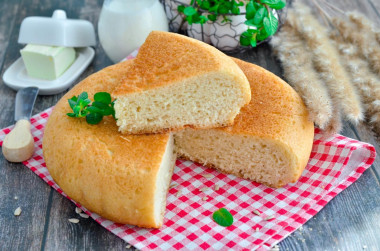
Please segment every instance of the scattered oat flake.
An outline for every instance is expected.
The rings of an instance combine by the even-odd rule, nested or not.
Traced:
[[[201,175],[205,178],[212,178],[215,177],[211,174],[203,174]]]
[[[122,136],[118,136],[124,140],[128,141],[129,142],[131,141],[127,138]]]
[[[274,219],[274,216],[272,215],[271,216],[267,216],[267,217],[263,219],[267,221]]]
[[[259,232],[259,227],[256,227],[255,231],[258,232]]]
[[[363,245],[362,249],[363,247],[363,249],[367,249],[367,245]]]
[[[202,200],[205,201],[209,198],[207,197],[203,197]]]
[[[253,213],[259,216],[262,214],[256,209],[252,211],[254,212]]]
[[[15,216],[19,216],[21,213],[22,212],[21,207],[19,207],[15,209],[14,214]]]
[[[275,245],[269,250],[272,251],[279,251],[280,249],[281,248],[277,245]]]
[[[88,217],[90,216],[84,213],[79,213],[80,217],[88,219],[86,218],[90,218]]]
[[[218,191],[220,187],[219,186],[217,183],[214,187],[214,190],[217,191]]]
[[[182,193],[181,189],[180,191],[179,189],[176,194],[176,197],[179,197]]]
[[[204,187],[198,190],[201,192],[204,192],[209,190],[209,188],[208,187]]]
[[[82,213],[82,209],[81,209],[78,207],[76,207],[75,210],[76,213],[78,214]]]
[[[174,183],[170,185],[169,188],[170,189],[175,187],[179,184]]]
[[[130,249],[131,247],[131,245],[129,244],[125,246],[127,247],[125,248]]]
[[[14,199],[17,200],[18,200],[18,196],[15,196]]]
[[[79,219],[73,218],[71,218],[67,220],[69,221],[69,222],[77,224],[75,223],[79,223]]]

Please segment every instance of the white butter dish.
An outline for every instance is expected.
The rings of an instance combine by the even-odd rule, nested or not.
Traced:
[[[3,80],[6,85],[11,88],[15,90],[31,86],[37,86],[40,90],[38,95],[51,95],[59,93],[69,88],[93,60],[95,53],[94,49],[90,47],[85,47],[83,48],[76,48],[76,58],[72,65],[58,78],[54,80],[46,80],[34,78],[28,76],[24,63],[21,57],[16,60],[5,72],[3,75]]]
[[[77,47],[96,46],[96,40],[94,26],[88,20],[72,19],[67,19],[65,10],[54,10],[52,17],[39,17],[37,16],[27,17],[22,21],[19,34],[18,43],[23,44],[34,44],[54,46],[73,47]]]

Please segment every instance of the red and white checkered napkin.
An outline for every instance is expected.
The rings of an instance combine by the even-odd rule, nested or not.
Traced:
[[[163,227],[159,229],[145,229],[127,225],[116,224],[97,215],[81,207],[90,216],[111,232],[138,248],[144,250],[156,249],[165,250],[187,250],[216,249],[223,250],[232,249],[267,249],[286,237],[322,209],[331,199],[358,179],[363,172],[372,164],[375,159],[376,153],[374,147],[366,143],[360,142],[338,135],[328,138],[322,138],[321,132],[317,128],[314,143],[309,162],[299,181],[280,189],[274,189],[230,175],[225,175],[189,161],[177,161],[172,182],[178,185],[170,189],[167,199],[167,206]],[[42,140],[44,127],[53,108],[49,108],[45,112],[35,115],[31,120],[36,149],[34,156],[24,164],[60,193],[67,197],[59,187],[52,179],[45,165],[42,154]],[[232,214],[234,218],[234,224],[227,228],[217,225],[211,218],[213,212],[222,207],[227,208]],[[0,131],[0,146],[6,134],[10,132],[10,128],[6,128]],[[262,212],[260,216],[254,214],[253,209]],[[199,190],[205,187],[211,188],[203,193]],[[217,190],[213,188],[217,184],[221,188]],[[265,218],[274,217],[270,220]],[[207,196],[207,200],[202,199]]]

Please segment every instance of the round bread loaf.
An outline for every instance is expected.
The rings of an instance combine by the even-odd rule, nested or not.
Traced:
[[[43,154],[48,170],[55,181],[67,195],[91,211],[115,222],[157,228],[161,226],[166,203],[166,197],[175,161],[172,136],[168,134],[142,135],[121,135],[118,131],[115,121],[111,116],[105,118],[97,125],[91,125],[86,123],[85,119],[81,119],[68,117],[65,113],[72,112],[67,100],[73,96],[78,95],[84,91],[88,92],[89,98],[93,100],[93,95],[97,92],[112,92],[125,72],[132,59],[106,68],[88,77],[73,88],[57,103],[47,123],[44,134],[43,143]]]
[[[183,158],[195,161],[207,166],[213,167],[223,172],[232,174],[274,187],[280,187],[298,180],[308,161],[313,143],[314,125],[309,119],[307,110],[300,96],[285,82],[270,72],[256,65],[235,59],[236,64],[243,70],[250,83],[252,99],[249,104],[243,107],[231,127],[197,130],[188,128],[175,134],[175,147],[177,153]]]

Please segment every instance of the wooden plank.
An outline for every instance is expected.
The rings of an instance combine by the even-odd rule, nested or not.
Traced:
[[[91,219],[85,219],[78,216],[75,212],[75,205],[58,193],[54,191],[53,196],[52,210],[50,212],[49,229],[46,240],[45,247],[46,250],[118,250],[124,250],[127,243],[107,230]],[[67,220],[71,218],[76,218],[80,220],[78,224],[71,223]]]
[[[0,223],[1,249],[8,250],[26,250],[24,249],[36,250],[40,249],[43,237],[45,221],[46,207],[47,207],[50,189],[41,179],[21,164],[13,164],[6,161],[1,154],[0,160]],[[30,6],[25,6],[19,1],[7,0],[9,1],[3,1],[0,7],[0,62],[1,76],[4,71],[19,55],[18,51],[20,47],[17,42],[19,26],[26,13],[25,8],[30,8]],[[2,80],[0,80],[0,104],[1,108],[0,119],[0,127],[2,128],[13,123],[14,115],[14,100],[15,92],[4,86]],[[20,206],[22,210],[21,215],[17,217],[13,215],[14,210]]]
[[[18,1],[6,0],[8,1],[3,1],[1,5],[0,6],[0,13],[2,14],[0,17],[0,70],[2,69],[5,53],[9,44],[9,38],[15,24],[15,19],[17,15],[19,3],[19,1]]]

